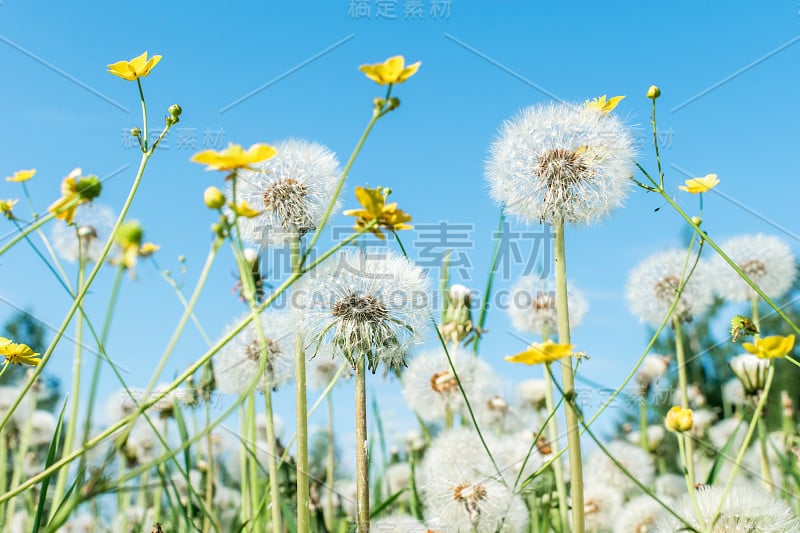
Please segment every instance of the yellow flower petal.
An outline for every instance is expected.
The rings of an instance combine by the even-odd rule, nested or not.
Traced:
[[[128,61],[120,61],[108,65],[107,71],[117,76],[129,81],[133,81],[139,78],[149,75],[150,71],[160,62],[163,56],[159,55],[153,56],[148,60],[146,50],[144,53]]]
[[[679,189],[692,194],[696,194],[706,192],[716,186],[720,182],[716,174],[709,174],[703,177],[693,178],[685,180],[685,185],[679,187]]]
[[[665,418],[665,426],[669,431],[681,433],[688,431],[693,427],[693,414],[692,410],[687,408],[685,409],[678,406],[673,406],[668,412]]]
[[[243,200],[237,205],[231,204],[230,206],[233,211],[238,215],[242,217],[248,218],[252,218],[258,216],[260,212],[250,207],[247,202]]]
[[[240,145],[229,143],[228,147],[220,151],[210,150],[205,150],[194,155],[190,160],[194,162],[207,165],[206,170],[213,170],[230,171],[241,168],[249,168],[250,164],[266,160],[272,157],[277,153],[274,147],[264,144],[254,144],[246,152]]]
[[[413,219],[409,214],[398,208],[396,202],[386,204],[386,198],[391,193],[390,189],[379,187],[373,189],[357,186],[354,191],[358,201],[364,209],[346,210],[343,214],[356,217],[355,230],[361,230],[375,220],[375,224],[369,230],[383,241],[384,237],[380,227],[396,231],[400,230],[413,229],[411,225],[405,224]]]
[[[525,351],[515,355],[504,358],[510,362],[515,362],[533,365],[544,363],[550,363],[562,358],[572,356],[573,345],[569,344],[558,344],[549,340],[544,343],[534,343]]]
[[[20,170],[16,172],[11,176],[4,179],[8,182],[23,182],[28,180],[32,178],[36,173],[36,169],[31,169],[29,170]]]
[[[783,358],[791,352],[795,343],[795,335],[792,334],[784,337],[779,335],[757,338],[751,343],[742,343],[742,347],[748,352],[762,359],[768,359]]]
[[[0,200],[0,214],[2,214],[9,219],[13,219],[14,215],[13,214],[13,206],[19,201],[14,199],[8,199],[6,200]]]
[[[12,364],[27,364],[33,366],[37,366],[40,362],[39,355],[41,354],[34,352],[28,345],[13,342],[8,339],[2,338],[3,341],[9,341],[0,343],[0,357],[4,357],[6,361]]]
[[[359,68],[369,79],[381,85],[385,85],[398,83],[402,83],[415,74],[418,70],[422,62],[417,62],[406,67],[404,57],[401,55],[388,58],[385,62],[371,65],[361,65]]]
[[[624,96],[617,96],[607,99],[605,94],[590,101],[588,99],[584,104],[589,108],[608,115],[612,110],[616,108],[620,101],[626,97]]]

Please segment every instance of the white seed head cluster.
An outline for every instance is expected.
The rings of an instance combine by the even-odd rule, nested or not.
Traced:
[[[711,532],[716,533],[756,532],[763,533],[797,533],[800,529],[800,524],[787,503],[768,494],[748,484],[733,486],[721,506],[720,516]],[[701,517],[698,517],[688,493],[675,503],[674,511],[698,531],[707,531],[720,506],[724,491],[722,487],[710,486],[696,490],[695,496]],[[662,511],[662,517],[653,531],[657,533],[669,533],[686,530],[686,525]]]
[[[294,359],[294,340],[291,314],[286,312],[272,311],[264,311],[259,316],[265,343],[261,343],[256,324],[252,322],[239,332],[220,350],[213,361],[214,376],[217,388],[221,393],[240,394],[245,392],[254,380],[258,380],[255,390],[262,391],[276,388],[291,379]],[[232,324],[228,331],[250,315],[245,314]]]
[[[421,342],[423,330],[427,327],[429,296],[429,281],[420,268],[407,259],[390,253],[343,251],[313,275],[303,279],[294,292],[295,319],[306,341],[307,356],[312,357],[330,347],[347,359],[354,368],[359,357],[366,357],[371,371],[375,372],[380,361],[388,368],[404,367],[409,349],[415,344]]]
[[[622,505],[624,498],[621,491],[598,481],[587,481],[584,487],[584,508],[585,526],[588,531],[606,531],[611,529],[614,519]]]
[[[791,287],[796,276],[796,260],[788,244],[778,237],[761,234],[736,236],[721,245],[722,249],[753,282],[770,298],[778,298],[784,295]],[[715,290],[720,297],[736,302],[748,300],[756,295],[755,291],[739,276],[737,272],[720,257],[716,255],[713,260],[714,282]]]
[[[622,465],[632,477],[646,486],[650,486],[655,474],[655,469],[651,455],[640,447],[623,441],[615,440],[606,445],[607,452]],[[627,494],[639,489],[635,482],[617,466],[600,448],[592,452],[587,458],[585,468],[585,476],[587,480],[615,488]]]
[[[688,264],[686,250],[669,250],[654,254],[641,262],[630,273],[627,284],[626,297],[629,308],[641,321],[646,322],[655,327],[659,326],[668,314],[682,281],[689,272],[693,264],[694,258],[690,256]],[[713,294],[706,264],[701,260],[689,279],[685,284],[677,304],[671,316],[685,322],[690,321],[695,316],[700,316],[713,303]]]
[[[334,153],[322,145],[302,140],[291,139],[276,144],[277,155],[266,161],[253,165],[253,170],[242,170],[237,177],[236,202],[246,201],[250,207],[260,212],[257,217],[239,219],[242,237],[245,241],[256,246],[281,245],[289,243],[294,233],[304,234],[317,228],[332,197],[341,174],[338,161]]]
[[[533,276],[527,276],[519,279],[512,291],[508,311],[515,329],[522,332],[538,335],[551,335],[557,332],[557,315],[555,286],[553,279],[540,279]],[[588,304],[582,293],[569,284],[568,295],[568,306],[570,328],[574,328],[580,325],[588,309]]]
[[[551,222],[560,219],[572,223],[589,223],[606,216],[613,209],[621,205],[630,187],[630,178],[633,174],[633,140],[628,130],[618,118],[581,105],[559,103],[526,108],[502,126],[498,137],[491,146],[491,155],[486,165],[486,172],[493,199],[505,205],[507,211],[521,219],[532,223]]]
[[[52,232],[53,247],[60,258],[71,263],[77,262],[81,256],[85,262],[96,262],[99,258],[105,244],[110,237],[115,223],[116,217],[112,209],[106,206],[92,203],[83,206],[76,213],[73,227],[65,224],[54,224]]]
[[[653,527],[660,517],[663,510],[662,505],[648,495],[641,495],[633,498],[624,505],[616,518],[613,531],[616,533],[646,533],[652,530]]]

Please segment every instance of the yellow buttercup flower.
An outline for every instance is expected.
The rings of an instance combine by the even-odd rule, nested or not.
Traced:
[[[569,344],[559,344],[547,339],[546,343],[534,343],[525,351],[515,355],[505,357],[506,361],[534,365],[544,363],[551,363],[562,358],[573,355],[573,345]]]
[[[762,359],[768,359],[783,358],[791,352],[794,346],[796,336],[792,334],[784,337],[779,335],[757,338],[751,343],[742,343],[742,347],[748,352]]]
[[[30,169],[28,170],[20,170],[16,172],[11,176],[4,179],[8,182],[23,182],[28,180],[32,178],[36,173],[36,169]]]
[[[259,215],[260,212],[254,209],[248,205],[246,201],[242,200],[237,204],[230,203],[229,205],[232,211],[241,217],[249,218],[253,218]]]
[[[702,177],[687,179],[684,186],[679,186],[679,189],[692,194],[696,194],[706,192],[716,186],[720,182],[716,174],[707,174],[706,176]]]
[[[378,187],[372,189],[356,186],[355,191],[356,198],[363,208],[344,211],[343,215],[358,217],[354,227],[358,230],[362,229],[372,221],[378,222],[370,228],[371,232],[381,239],[385,239],[380,227],[394,231],[410,229],[414,227],[406,223],[413,219],[409,214],[398,208],[396,202],[386,204],[386,199],[391,192],[389,188]]]
[[[690,430],[693,426],[693,414],[692,410],[687,408],[685,409],[678,406],[673,406],[668,412],[665,418],[665,425],[668,430],[673,432],[682,433]]]
[[[206,170],[211,170],[230,171],[242,168],[250,168],[250,164],[263,161],[272,158],[276,153],[276,149],[266,144],[255,144],[245,151],[242,146],[233,143],[229,143],[228,147],[220,151],[210,150],[205,150],[194,155],[190,160],[194,162],[207,165]]]
[[[14,218],[13,211],[13,206],[19,201],[12,199],[5,200],[0,200],[0,211],[6,218],[10,220]]]
[[[142,77],[146,77],[150,72],[162,59],[162,55],[155,55],[148,59],[146,50],[144,53],[128,61],[121,61],[108,65],[107,71],[130,82]]]
[[[609,114],[619,103],[626,96],[616,96],[607,99],[606,95],[590,100],[586,100],[585,105],[590,109],[595,110],[604,114]]]
[[[99,179],[95,176],[81,176],[81,168],[76,168],[67,176],[63,180],[61,186],[61,197],[48,207],[48,211],[54,213],[55,218],[64,220],[68,224],[72,223],[78,205],[92,200],[100,194],[101,186]]]
[[[405,67],[405,61],[402,55],[391,57],[384,62],[371,65],[361,65],[359,68],[369,79],[381,85],[386,85],[400,83],[404,82],[418,71],[421,62],[417,62]]]
[[[16,343],[4,337],[0,337],[0,357],[5,357],[6,363],[17,364],[25,364],[33,366],[38,366],[41,361],[40,354],[35,352],[27,345],[20,343]]]

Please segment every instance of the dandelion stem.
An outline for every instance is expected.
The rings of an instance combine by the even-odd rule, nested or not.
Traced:
[[[31,233],[39,229],[43,225],[55,217],[55,213],[49,211],[49,213],[40,218],[37,219],[23,230],[17,234],[7,243],[0,248],[0,256],[2,255],[17,243],[27,237]],[[76,205],[80,202],[80,198],[76,198],[62,209],[67,209]]]
[[[486,286],[484,291],[483,300],[477,324],[477,331],[473,347],[475,355],[478,355],[481,335],[486,321],[496,267],[499,257],[501,241],[503,242],[502,233],[505,222],[504,208],[501,208],[497,228],[495,235],[495,243]]]
[[[295,378],[297,447],[296,451],[297,473],[297,525],[298,531],[308,531],[310,526],[310,513],[308,437],[307,391],[305,354],[303,336],[296,330],[295,335]],[[303,257],[300,248],[300,236],[296,233],[292,238],[290,245],[292,266],[292,270],[295,275],[301,275]]]
[[[335,472],[334,406],[332,396],[328,395],[326,397],[328,419],[327,430],[327,434],[328,446],[326,456],[326,481],[327,487],[324,518],[326,527],[328,531],[333,531],[335,518],[334,513],[334,494]]]
[[[572,398],[575,394],[572,361],[572,356],[561,359],[561,369],[563,389],[566,399],[565,404],[571,487],[573,529],[574,533],[584,533],[583,476],[580,437],[578,425],[578,418]],[[556,305],[558,321],[559,344],[570,344],[570,334],[566,276],[564,222],[563,217],[554,222],[554,251],[556,298]]]
[[[369,478],[369,468],[367,448],[367,424],[366,401],[366,372],[365,363],[366,355],[362,354],[357,358],[355,396],[355,414],[356,430],[355,434],[356,448],[356,471],[357,493],[357,515],[358,533],[369,533],[370,525]]]
[[[680,318],[674,316],[672,319],[675,341],[676,351],[676,361],[678,373],[681,407],[689,410],[688,389],[686,361]],[[685,443],[687,459],[686,465],[687,473],[691,485],[694,486],[696,482],[694,472],[694,444],[692,438],[687,438]]]
[[[553,380],[549,362],[545,367],[544,378],[546,382],[545,395],[546,409],[551,415],[547,424],[548,436],[554,454],[558,454],[559,450],[559,433],[557,419],[554,415],[556,409],[554,401],[553,388]],[[560,458],[556,459],[552,464],[554,473],[559,506],[560,531],[566,531],[569,526],[569,507],[567,501],[567,493],[563,470]],[[548,340],[543,337],[543,341]]]

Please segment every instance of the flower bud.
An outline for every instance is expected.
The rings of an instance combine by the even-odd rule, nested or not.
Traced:
[[[102,185],[98,177],[91,175],[93,176],[80,177],[77,182],[77,192],[83,201],[91,201],[100,195],[102,189]]]
[[[393,110],[399,107],[400,103],[399,99],[395,97],[391,97],[388,101],[388,106],[387,111]]]
[[[259,253],[257,249],[251,248],[244,248],[243,253],[244,257],[247,263],[251,268],[255,265],[259,258]]]
[[[142,241],[143,237],[143,229],[139,221],[133,220],[132,221],[124,222],[119,228],[116,235],[116,242],[124,249],[134,247],[138,248]]]
[[[224,195],[221,190],[214,186],[210,186],[205,190],[204,195],[204,201],[206,206],[211,209],[219,209],[225,205],[226,200]]]
[[[692,223],[699,226],[702,222],[702,218],[698,216],[693,216],[691,219]]]
[[[648,88],[647,93],[647,98],[653,99],[654,100],[660,97],[661,93],[660,89],[655,85],[652,85]]]
[[[692,429],[693,423],[693,414],[691,409],[685,409],[678,406],[673,406],[667,414],[665,420],[665,425],[667,429],[674,432],[682,433]]]
[[[744,354],[735,357],[729,361],[729,365],[733,373],[742,383],[746,395],[754,395],[763,389],[765,385],[767,372],[770,362],[766,359],[762,359],[750,354]]]
[[[212,223],[210,227],[212,232],[213,233],[219,237],[224,239],[225,235],[224,225],[218,222],[214,222],[216,223]]]
[[[134,137],[140,137],[142,133],[141,129],[137,127],[135,127],[130,130],[130,135]]]
[[[181,106],[177,104],[174,104],[168,107],[168,113],[172,116],[176,118],[180,116],[182,114],[182,110]]]

